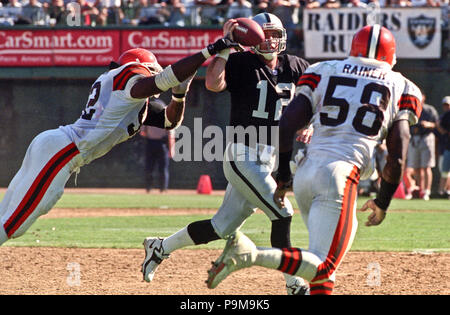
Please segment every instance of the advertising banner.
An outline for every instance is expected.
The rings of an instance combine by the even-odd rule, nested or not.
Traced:
[[[378,8],[371,7],[365,8],[317,9],[305,9],[303,15],[303,27],[305,43],[305,58],[343,58],[348,55],[353,35],[357,30],[366,25],[377,23],[387,27],[393,34],[396,40],[397,48],[397,58],[414,59],[432,59],[441,57],[441,9],[437,8]]]
[[[99,66],[108,65],[111,60],[117,59],[119,55],[120,35],[120,31],[86,30],[65,29],[63,30],[0,30],[0,66]]]
[[[148,49],[154,53],[162,66],[167,66],[186,56],[193,54],[222,37],[222,30],[200,29],[162,29],[108,30],[90,29],[16,30],[0,30],[0,67],[10,66],[103,66],[107,65],[113,60],[117,60],[121,53],[131,48],[139,47]]]
[[[217,30],[205,29],[159,29],[141,30],[138,29],[134,30],[128,30],[122,31],[122,38],[121,47],[122,51],[138,47],[145,48],[153,52],[157,58],[159,63],[164,66],[171,64],[188,55],[194,54],[223,36],[223,32],[221,29]]]

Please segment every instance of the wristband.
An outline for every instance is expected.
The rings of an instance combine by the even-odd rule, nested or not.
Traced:
[[[170,65],[169,66],[165,68],[162,72],[158,73],[155,77],[155,83],[158,88],[162,91],[166,91],[170,88],[171,88],[180,84],[180,83],[174,73]]]
[[[227,49],[225,49],[219,52],[220,53],[216,55],[216,57],[220,57],[221,58],[226,60],[224,61],[227,61],[229,57],[231,49],[229,48]]]
[[[379,192],[378,191],[377,196],[374,200],[375,204],[380,208],[385,211],[387,210],[391,201],[393,196],[398,188],[399,184],[392,184],[386,181],[382,178],[381,181]]]
[[[174,100],[176,102],[184,102],[185,98],[185,96],[184,95],[180,95],[176,94],[177,95],[172,95],[172,100]]]
[[[289,150],[291,151],[279,153],[279,159],[278,172],[276,177],[277,181],[280,180],[284,182],[286,182],[290,181],[291,177],[291,173],[289,163],[291,159],[292,154],[292,150]]]
[[[205,58],[205,59],[209,59],[207,58],[211,57],[211,54],[208,49],[209,48],[203,48],[201,51],[201,52]]]

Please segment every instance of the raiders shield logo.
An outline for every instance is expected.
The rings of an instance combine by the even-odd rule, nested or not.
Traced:
[[[434,36],[436,28],[436,19],[427,17],[423,15],[413,18],[408,18],[408,30],[410,38],[414,45],[421,49],[422,49],[430,44]]]

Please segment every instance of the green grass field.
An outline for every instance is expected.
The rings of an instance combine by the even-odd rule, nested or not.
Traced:
[[[34,246],[104,248],[141,248],[142,240],[148,236],[168,236],[193,221],[210,218],[210,216],[194,215],[164,216],[95,217],[39,219],[22,237],[9,241],[6,246]],[[427,202],[420,200],[400,200],[394,199],[386,219],[381,226],[368,228],[363,225],[369,213],[357,213],[359,226],[352,250],[363,251],[418,251],[428,250],[450,252],[450,202],[446,200],[432,200]],[[194,208],[218,208],[222,201],[222,196],[210,195],[110,194],[88,194],[66,193],[54,208],[157,208],[161,209]],[[242,229],[247,234],[260,246],[269,246],[270,223],[266,216],[258,212],[249,218]],[[300,215],[296,211],[291,232],[293,246],[308,247],[308,233]],[[225,241],[217,241],[194,248],[222,249]],[[358,208],[368,199],[361,198],[358,201]],[[293,197],[291,201],[296,205]]]

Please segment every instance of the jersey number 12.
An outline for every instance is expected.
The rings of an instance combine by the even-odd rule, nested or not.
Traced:
[[[276,88],[277,94],[281,97],[277,100],[274,115],[274,121],[278,121],[281,116],[283,107],[288,105],[292,99],[294,95],[293,91],[294,85],[291,83],[277,83]],[[269,119],[269,112],[266,111],[266,106],[268,86],[268,80],[262,80],[257,83],[256,88],[260,90],[257,110],[253,110],[252,117],[264,119]],[[288,98],[283,97],[284,95],[288,95]]]

